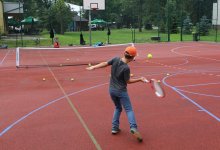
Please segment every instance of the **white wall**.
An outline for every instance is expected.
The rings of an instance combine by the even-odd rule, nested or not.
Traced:
[[[10,13],[8,14],[13,13],[23,13],[23,5],[21,2],[19,5],[19,2],[4,2],[4,12],[6,13]],[[20,10],[19,8],[20,5]]]
[[[220,25],[220,0],[218,0],[218,6],[217,8],[217,3],[213,3],[213,14],[212,17],[213,15],[212,20],[212,24],[214,25],[218,24],[216,25]],[[218,7],[218,12],[217,10]]]

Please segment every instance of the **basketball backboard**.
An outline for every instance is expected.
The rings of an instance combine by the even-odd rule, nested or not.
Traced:
[[[105,10],[105,0],[83,0],[83,6],[84,10]]]

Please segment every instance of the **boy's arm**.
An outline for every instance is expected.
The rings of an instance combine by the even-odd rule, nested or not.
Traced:
[[[109,64],[107,62],[103,62],[96,65],[85,68],[88,70],[92,70],[100,68],[107,67]]]
[[[139,78],[131,78],[126,82],[129,84],[133,83],[140,82],[148,83],[149,82],[145,77],[141,77]]]

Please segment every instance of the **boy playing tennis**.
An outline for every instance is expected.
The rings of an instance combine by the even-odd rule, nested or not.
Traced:
[[[140,133],[138,132],[137,127],[136,121],[132,107],[129,96],[127,92],[127,84],[129,84],[139,82],[144,82],[148,81],[143,77],[137,78],[136,79],[130,78],[130,69],[128,65],[129,62],[133,61],[136,55],[137,55],[137,51],[135,47],[131,46],[130,46],[125,49],[124,55],[122,58],[118,57],[116,57],[107,62],[103,62],[93,66],[86,68],[88,70],[92,70],[104,67],[111,65],[111,76],[109,90],[110,95],[113,102],[115,106],[115,109],[112,121],[112,134],[116,134],[120,132],[119,124],[120,116],[120,115],[122,111],[122,105],[126,112],[126,113],[130,126],[130,131],[135,137],[140,142],[142,142],[142,137]]]

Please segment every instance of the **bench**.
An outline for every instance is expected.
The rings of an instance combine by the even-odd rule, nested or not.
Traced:
[[[152,36],[151,39],[153,41],[160,41],[160,36]]]

